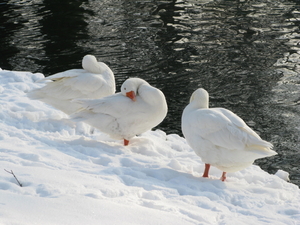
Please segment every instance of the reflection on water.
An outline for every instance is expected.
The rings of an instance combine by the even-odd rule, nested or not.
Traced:
[[[274,143],[278,156],[257,161],[262,168],[272,173],[280,169],[290,172],[292,182],[300,185],[299,148],[300,110],[299,103],[300,21],[299,1],[269,0],[222,0],[218,1],[202,0],[169,1],[115,0],[63,0],[42,0],[28,1],[7,0],[0,4],[0,67],[4,69],[17,70],[26,70],[44,73],[46,76],[67,69],[80,67],[82,56],[88,53],[109,64],[116,76],[118,88],[127,77],[138,76],[147,80],[165,93],[169,106],[168,116],[159,127],[168,133],[176,133],[181,135],[180,122],[181,113],[187,103],[192,92],[199,87],[205,87],[211,94],[211,106],[225,107],[237,113],[265,139]]]
[[[10,0],[0,4],[1,13],[0,17],[1,57],[1,67],[9,69],[20,70],[38,71],[49,75],[49,74],[74,67],[78,64],[82,57],[89,49],[78,48],[77,41],[83,39],[88,39],[89,37],[86,33],[87,22],[84,19],[84,15],[91,13],[93,11],[85,10],[81,7],[82,1],[37,0],[35,1],[28,1]]]

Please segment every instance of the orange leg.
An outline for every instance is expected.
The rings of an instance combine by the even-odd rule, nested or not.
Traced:
[[[224,182],[226,179],[226,172],[223,172],[221,178],[222,181]]]
[[[210,164],[205,164],[205,169],[202,177],[208,177],[209,174]]]
[[[127,146],[129,144],[129,140],[124,139],[124,146]]]

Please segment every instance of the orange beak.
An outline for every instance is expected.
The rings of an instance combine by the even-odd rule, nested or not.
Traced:
[[[136,96],[134,92],[135,91],[131,91],[126,93],[126,97],[130,98],[132,101],[136,101]]]

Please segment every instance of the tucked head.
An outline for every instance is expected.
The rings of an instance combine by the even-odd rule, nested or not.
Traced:
[[[200,89],[195,90],[192,95],[190,99],[190,103],[197,104],[195,105],[199,108],[208,108],[209,98],[209,96],[208,92],[204,89],[202,88],[198,88]]]
[[[86,55],[83,57],[82,64],[83,69],[91,73],[99,74],[102,73],[104,68],[101,67],[101,63],[98,62],[95,56],[91,55]]]
[[[136,101],[136,97],[138,90],[139,87],[143,84],[148,84],[147,82],[142,79],[138,78],[129,78],[122,84],[121,88],[121,92],[123,95],[128,97],[134,101]]]

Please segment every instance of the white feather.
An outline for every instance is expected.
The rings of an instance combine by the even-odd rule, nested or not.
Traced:
[[[98,62],[94,56],[90,55],[86,55],[81,62],[84,69],[72,69],[52,75],[40,80],[37,82],[48,81],[44,87],[32,91],[28,93],[28,96],[33,99],[38,99],[68,114],[76,112],[81,106],[77,103],[71,101],[78,98],[83,98],[94,99],[104,97],[115,93],[115,82],[114,75],[110,68],[104,62]]]
[[[151,129],[163,121],[167,113],[167,103],[164,94],[158,89],[150,85],[144,80],[137,78],[130,78],[124,82],[121,88],[121,92],[116,94],[99,99],[92,100],[80,99],[75,101],[82,106],[81,110],[71,115],[71,118],[78,121],[83,121],[116,139],[124,139],[128,140],[135,136]],[[130,91],[134,91],[136,94],[136,101],[132,101],[130,98],[126,97],[126,92]]]
[[[234,172],[242,169],[252,164],[255,159],[271,156],[277,154],[275,151],[271,150],[272,144],[261,139],[258,134],[253,131],[242,119],[232,112],[223,108],[208,108],[208,104],[209,98],[208,94],[205,90],[200,88],[194,92],[189,103],[183,112],[182,119],[182,131],[187,141],[204,163],[209,164],[218,168],[225,172]]]

